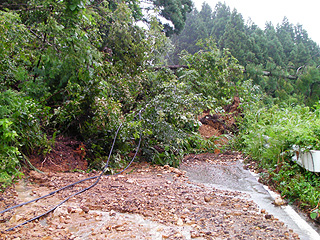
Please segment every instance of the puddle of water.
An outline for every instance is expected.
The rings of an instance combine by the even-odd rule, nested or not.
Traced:
[[[230,165],[213,165],[208,163],[204,163],[192,166],[182,165],[181,169],[186,171],[189,178],[189,180],[201,183],[218,189],[232,191],[238,191],[244,193],[249,194],[251,199],[258,205],[260,209],[265,209],[267,212],[286,224],[290,228],[299,235],[301,239],[306,240],[314,239],[316,240],[320,239],[319,232],[320,234],[320,229],[313,226],[313,228],[308,224],[289,206],[276,207],[273,203],[274,198],[265,186],[257,181],[257,177],[252,174],[247,170],[243,169],[243,165],[240,161]],[[292,215],[294,211],[295,215]]]

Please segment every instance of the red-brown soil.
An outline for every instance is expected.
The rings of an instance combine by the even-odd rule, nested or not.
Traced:
[[[30,156],[29,160],[33,166],[41,171],[46,172],[68,172],[76,170],[86,170],[88,166],[88,163],[85,158],[86,154],[86,148],[84,144],[78,141],[72,140],[72,139],[60,136],[56,139],[53,147],[47,154],[43,155],[34,155]]]

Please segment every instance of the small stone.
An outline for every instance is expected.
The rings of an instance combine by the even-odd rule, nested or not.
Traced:
[[[272,215],[268,214],[266,214],[265,217],[267,219],[271,219],[272,217]]]
[[[268,227],[267,226],[266,231],[274,231],[274,229],[270,227]]]
[[[114,228],[118,231],[122,231],[122,232],[126,230],[125,227],[121,226],[117,227]]]
[[[62,223],[66,222],[65,221],[65,218],[62,216],[59,217],[59,222]]]
[[[30,171],[29,174],[29,175],[35,182],[42,183],[47,181],[47,176],[45,174],[34,171]]]
[[[22,215],[15,215],[15,221],[19,222],[21,220],[24,218]]]
[[[206,202],[210,202],[212,198],[208,196],[204,196],[204,201]]]
[[[182,213],[189,213],[191,211],[187,208],[184,208],[182,211]]]
[[[86,206],[83,205],[79,207],[81,208],[83,212],[88,213],[89,212],[89,208]]]
[[[126,182],[132,184],[136,182],[132,179],[128,179]]]
[[[179,176],[183,175],[182,171],[180,171],[180,170],[176,168],[172,168],[172,172],[178,175]]]
[[[57,217],[59,216],[63,216],[68,214],[67,209],[63,207],[59,206],[61,207],[56,208],[54,211],[53,215]]]
[[[67,212],[70,213],[71,213],[72,209],[72,207],[67,207]]]
[[[167,239],[171,236],[168,234],[163,234],[162,237],[162,239]]]
[[[278,206],[286,205],[286,204],[285,200],[280,197],[276,197],[274,201],[274,203],[277,207]]]
[[[82,209],[80,208],[75,208],[74,211],[74,213],[79,213],[77,214],[83,213]]]
[[[183,224],[183,220],[180,218],[179,218],[176,223],[178,227],[179,226],[182,226]]]
[[[163,168],[167,170],[171,167],[168,165],[164,165]]]
[[[69,214],[72,213],[76,213],[77,211],[78,210],[72,207],[69,207],[68,206],[67,211]]]
[[[200,233],[197,231],[192,231],[190,232],[191,238],[196,238],[200,237]]]
[[[266,210],[265,209],[261,209],[261,213],[264,214],[266,213]]]

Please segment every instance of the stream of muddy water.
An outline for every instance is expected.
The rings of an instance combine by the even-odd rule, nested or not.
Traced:
[[[208,186],[223,190],[233,191],[237,191],[248,194],[249,198],[253,200],[261,209],[265,209],[268,213],[279,219],[300,236],[301,239],[306,240],[320,240],[320,228],[309,222],[305,216],[301,213],[297,213],[291,206],[274,206],[274,200],[277,196],[277,194],[271,191],[265,186],[258,182],[258,175],[244,169],[242,162],[236,161],[225,165],[202,162],[196,165],[182,164],[181,169],[186,171],[190,181],[198,182]]]

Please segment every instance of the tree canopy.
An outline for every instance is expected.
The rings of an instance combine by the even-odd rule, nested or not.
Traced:
[[[245,69],[247,79],[252,79],[256,84],[260,85],[269,96],[273,99],[288,100],[294,103],[298,102],[307,104],[311,106],[320,99],[316,92],[315,86],[319,83],[315,77],[310,83],[306,79],[310,72],[319,71],[320,59],[320,50],[319,45],[309,38],[307,31],[299,24],[293,26],[285,16],[281,24],[274,26],[271,22],[267,22],[264,29],[261,29],[250,20],[246,24],[241,14],[235,9],[231,11],[229,7],[224,3],[219,2],[213,11],[208,4],[204,2],[201,11],[194,10],[187,14],[186,25],[180,35],[172,36],[172,41],[175,46],[175,51],[169,57],[176,65],[180,59],[176,56],[183,50],[185,50],[192,54],[196,52],[201,48],[195,44],[200,40],[210,37],[214,39],[220,51],[227,48]],[[300,86],[302,81],[308,90],[302,92],[294,86]]]

